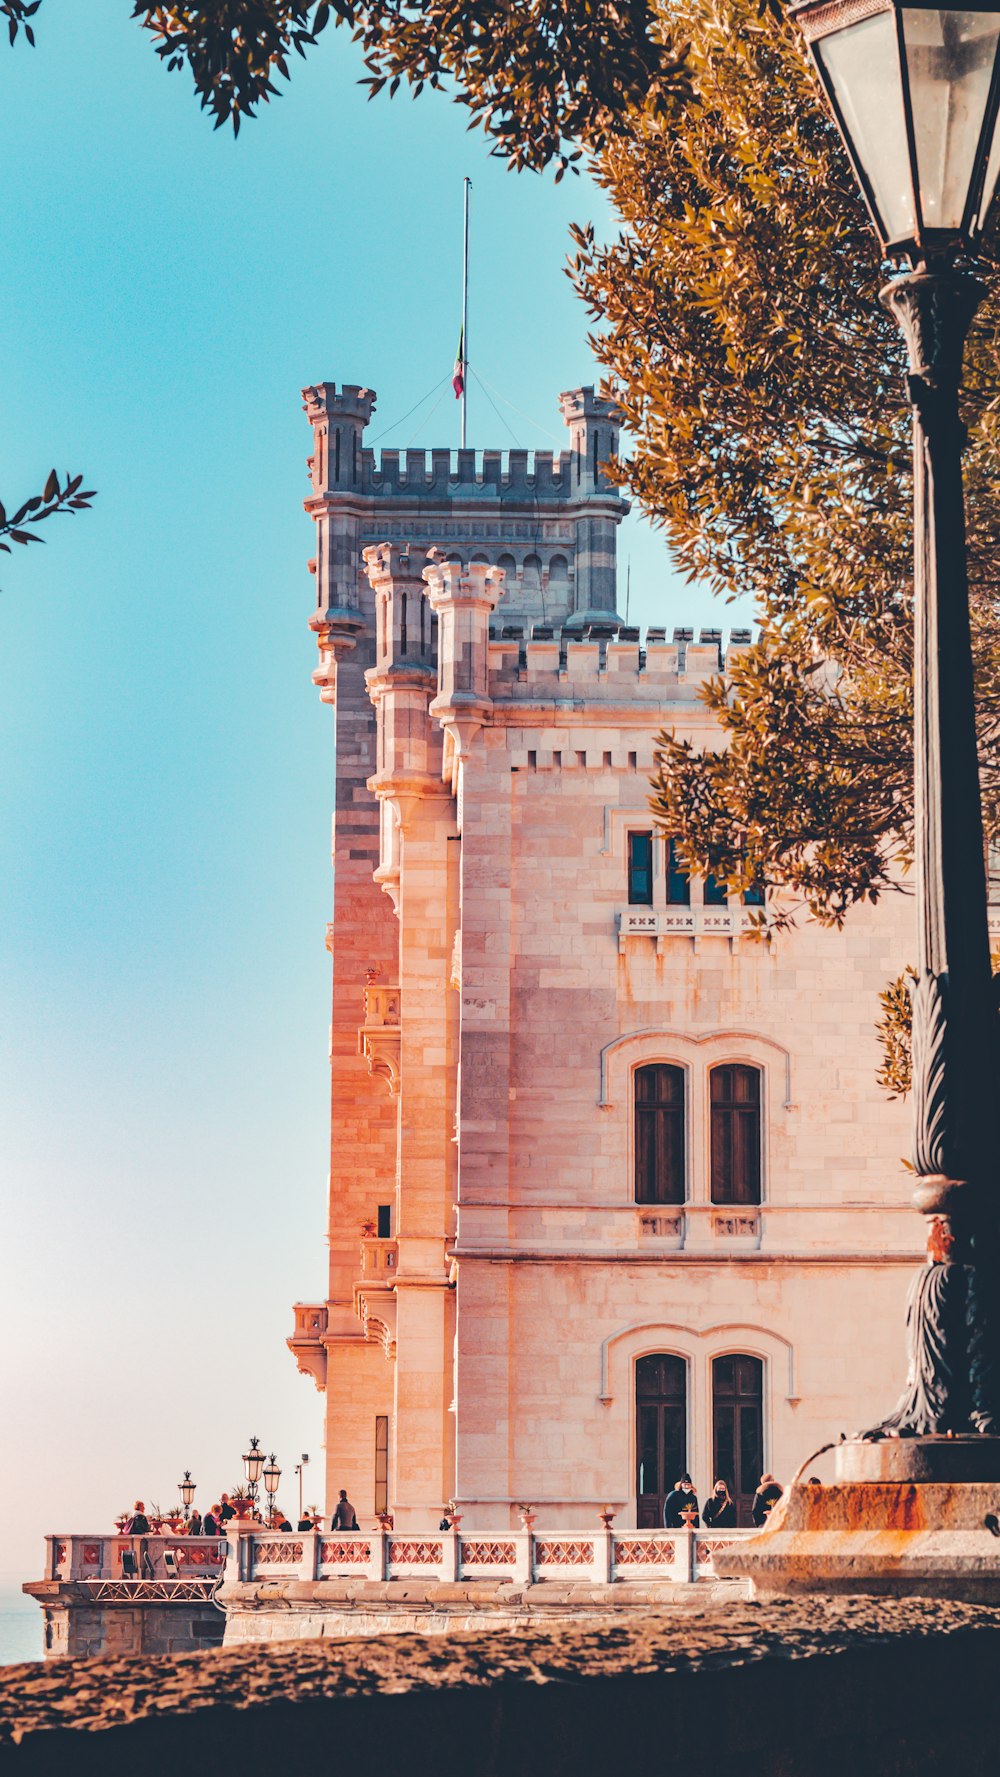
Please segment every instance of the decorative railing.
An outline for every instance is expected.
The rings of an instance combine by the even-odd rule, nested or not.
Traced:
[[[652,937],[658,941],[672,937],[686,937],[696,939],[707,936],[735,939],[750,929],[753,923],[750,911],[738,903],[731,906],[669,906],[661,908],[646,906],[631,906],[620,910],[618,916],[619,947],[630,937]]]
[[[260,1532],[240,1527],[235,1558],[238,1578],[247,1581],[285,1577],[307,1580],[342,1578],[386,1580],[418,1577],[443,1581],[507,1578],[522,1584],[574,1578],[605,1583],[620,1581],[687,1583],[714,1578],[713,1551],[755,1533],[747,1530],[712,1531],[606,1531],[583,1534],[510,1532],[463,1535],[455,1529],[427,1536],[378,1530],[331,1535]]]
[[[142,1536],[118,1535],[57,1535],[47,1537],[46,1579],[92,1584],[112,1582],[144,1586],[151,1584],[173,1586],[192,1581],[205,1581],[212,1586],[225,1567],[227,1548],[226,1538],[181,1536],[168,1533]]]

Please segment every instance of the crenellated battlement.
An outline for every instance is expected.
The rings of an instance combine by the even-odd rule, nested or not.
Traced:
[[[406,450],[365,448],[360,454],[360,492],[369,496],[413,497],[488,501],[503,496],[518,496],[570,501],[581,498],[584,491],[591,500],[594,490],[591,478],[583,487],[586,470],[573,451],[483,450],[410,449]],[[617,497],[616,490],[602,473],[598,481],[612,499]]]
[[[702,629],[696,641],[693,628],[675,628],[668,642],[666,629],[650,627],[643,638],[639,629],[592,625],[583,633],[541,625],[497,624],[489,640],[489,694],[493,700],[571,699],[606,701],[624,699],[692,699],[709,679],[729,671],[734,661],[753,645],[751,629],[733,628],[726,643],[720,629]]]

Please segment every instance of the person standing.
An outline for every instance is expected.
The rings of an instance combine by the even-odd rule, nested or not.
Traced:
[[[349,1500],[345,1489],[340,1489],[338,1501],[331,1522],[331,1530],[351,1531],[359,1529],[354,1507]]]
[[[193,1536],[201,1536],[203,1533],[203,1520],[201,1515],[196,1508],[192,1512],[187,1522],[187,1527],[186,1534]]]
[[[735,1528],[737,1521],[736,1506],[729,1492],[728,1485],[724,1479],[717,1479],[712,1492],[705,1504],[702,1515],[705,1528],[718,1530]]]
[[[221,1534],[220,1525],[220,1506],[216,1504],[206,1513],[202,1523],[202,1535],[216,1537]]]
[[[663,1519],[664,1527],[668,1529],[695,1528],[699,1527],[698,1502],[690,1475],[683,1474],[665,1501]]]
[[[783,1489],[772,1474],[766,1473],[762,1476],[753,1500],[751,1512],[753,1523],[756,1527],[762,1526],[766,1521],[775,1504],[783,1497]]]

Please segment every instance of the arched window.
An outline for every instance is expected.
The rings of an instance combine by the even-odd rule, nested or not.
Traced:
[[[686,1364],[680,1356],[658,1353],[640,1358],[636,1364],[636,1485],[637,1507],[636,1522],[638,1528],[662,1528],[665,1499],[687,1467]]]
[[[748,1065],[726,1064],[712,1069],[710,1078],[711,1142],[711,1201],[716,1204],[758,1204],[761,1199],[761,1074],[759,1069]]]
[[[684,1069],[675,1065],[656,1063],[637,1068],[634,1075],[634,1099],[635,1199],[637,1203],[683,1203],[685,1195],[685,1086]]]
[[[752,1526],[751,1510],[754,1493],[759,1483],[763,1466],[763,1365],[760,1359],[747,1354],[728,1354],[715,1358],[712,1366],[713,1447],[713,1481],[720,1478],[726,1481],[737,1511],[737,1526]]]

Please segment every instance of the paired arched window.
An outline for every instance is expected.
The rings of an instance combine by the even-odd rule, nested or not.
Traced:
[[[711,1201],[716,1204],[758,1204],[761,1199],[761,1073],[756,1067],[740,1064],[726,1064],[712,1069],[710,1077],[711,1159]]]
[[[710,1155],[710,1201],[717,1205],[755,1205],[761,1202],[762,1156],[762,1072],[749,1064],[728,1063],[709,1070]],[[633,1076],[634,1154],[634,1196],[638,1204],[683,1204],[686,1196],[686,1108],[685,1069],[678,1065],[658,1062],[636,1067]]]
[[[680,1204],[685,1198],[685,1090],[684,1069],[675,1065],[656,1063],[637,1068],[634,1077],[635,1105],[635,1198],[638,1203]]]

